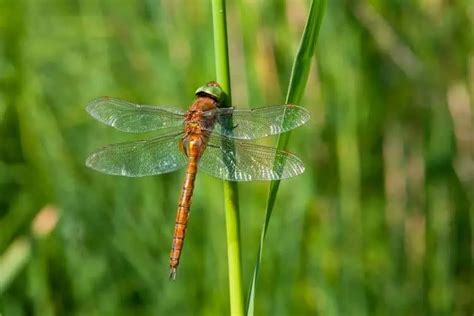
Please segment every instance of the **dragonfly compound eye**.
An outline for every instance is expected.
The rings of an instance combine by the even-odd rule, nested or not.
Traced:
[[[224,98],[224,94],[222,90],[219,85],[215,84],[216,85],[212,85],[208,84],[209,85],[202,86],[197,89],[195,93],[198,96],[206,96],[210,97],[219,103],[222,102],[223,98]]]

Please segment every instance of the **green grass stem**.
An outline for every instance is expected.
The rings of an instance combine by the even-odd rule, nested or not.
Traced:
[[[241,251],[238,200],[238,190],[236,182],[224,181],[224,199],[226,222],[228,261],[229,290],[230,300],[230,307],[231,315],[244,315],[244,303],[242,285]],[[226,94],[226,105],[231,105],[231,99],[230,76],[229,65],[226,17],[225,0],[212,0],[215,59],[216,67],[216,79]]]
[[[326,0],[313,0],[311,4],[310,10],[297,54],[294,61],[286,98],[286,104],[299,104],[303,96],[307,81],[312,59],[314,52],[326,6]],[[255,265],[247,301],[247,315],[254,315],[255,294],[257,281],[262,258],[264,241],[271,217],[280,183],[280,181],[271,181],[266,205],[265,218],[261,232],[256,264]],[[278,139],[277,148],[281,150],[286,149],[288,145],[290,133],[288,132],[280,135]]]

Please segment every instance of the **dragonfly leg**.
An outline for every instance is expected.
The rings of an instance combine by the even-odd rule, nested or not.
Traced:
[[[221,149],[223,147],[216,145],[212,144],[208,144],[207,146],[213,148],[217,148]]]

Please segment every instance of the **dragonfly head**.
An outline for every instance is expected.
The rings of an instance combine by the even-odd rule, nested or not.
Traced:
[[[220,103],[223,101],[224,97],[224,93],[222,89],[217,82],[213,81],[209,82],[205,85],[198,88],[195,93],[196,96],[205,96],[210,97],[216,101],[216,102]]]

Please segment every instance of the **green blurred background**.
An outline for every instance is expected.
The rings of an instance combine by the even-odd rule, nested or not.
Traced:
[[[137,179],[107,176],[83,167],[88,153],[104,144],[136,138],[96,122],[83,110],[88,100],[107,94],[142,103],[175,105],[184,109],[192,102],[194,89],[215,77],[210,1],[174,0],[0,0],[0,315],[224,315],[229,313],[222,181],[199,174],[185,247],[177,281],[168,281],[168,258],[178,197],[184,172]],[[474,223],[474,2],[470,0],[379,0],[367,1],[341,0],[329,2],[303,104],[312,112],[312,121],[292,134],[289,148],[304,160],[308,170],[302,176],[282,182],[266,243],[256,299],[256,315],[471,315],[474,311],[473,227]],[[292,64],[309,8],[309,1],[261,1],[240,0],[228,2],[228,15],[233,98],[235,106],[250,107],[283,103]],[[255,260],[269,183],[257,182],[240,185],[244,283],[247,289]],[[264,143],[276,144],[272,137]]]

